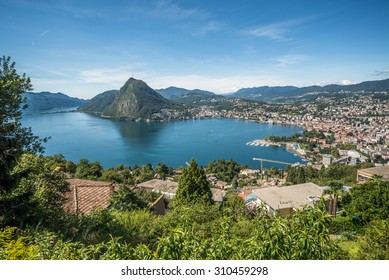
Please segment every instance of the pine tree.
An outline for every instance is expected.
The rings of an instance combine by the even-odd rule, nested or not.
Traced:
[[[212,204],[212,195],[209,183],[207,179],[204,171],[197,163],[193,158],[188,167],[189,168],[184,169],[182,174],[179,179],[177,191],[175,196],[174,201],[175,206],[184,205],[188,205],[198,203]]]

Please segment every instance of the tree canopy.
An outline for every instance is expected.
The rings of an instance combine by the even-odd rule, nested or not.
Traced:
[[[194,159],[192,159],[188,167],[183,170],[182,174],[179,179],[177,192],[176,192],[174,200],[175,205],[181,205],[197,203],[204,203],[208,204],[212,203],[212,194],[210,190],[210,186],[205,174],[204,170],[200,167]]]
[[[32,89],[30,79],[25,74],[19,75],[15,69],[15,62],[11,61],[10,57],[0,57],[0,192],[4,193],[10,190],[14,185],[15,178],[11,176],[12,169],[24,151],[43,152],[42,140],[33,134],[30,128],[22,127],[21,121],[22,109],[28,107],[24,102],[23,93]]]

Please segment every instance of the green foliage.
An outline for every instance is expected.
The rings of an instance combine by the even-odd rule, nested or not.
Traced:
[[[192,159],[188,167],[189,168],[184,169],[179,179],[177,191],[175,195],[174,200],[175,206],[182,205],[189,205],[198,203],[211,204],[212,202],[212,195],[210,190],[210,186],[205,174],[204,170],[200,167],[194,159]]]
[[[357,233],[362,231],[362,227],[360,223],[357,222],[352,220],[352,217],[346,216],[338,216],[333,218],[332,217],[329,232],[330,230],[330,234],[342,234],[346,232],[353,232]]]
[[[17,229],[16,227],[7,227],[0,229],[0,260],[17,260],[36,259],[37,253],[37,248],[33,246],[26,245],[23,237],[15,237],[15,233]]]
[[[155,169],[155,173],[159,175],[160,179],[166,179],[166,177],[171,176],[172,176],[174,172],[173,173],[173,168],[169,167],[162,163],[158,163],[157,167]]]
[[[323,168],[318,171],[311,166],[303,167],[299,167],[293,168],[292,166],[288,166],[286,170],[288,173],[286,180],[288,184],[296,184],[308,182],[315,182],[321,185],[328,185],[332,181],[336,180],[346,185],[353,184],[355,183],[357,175],[357,169],[361,166],[353,166],[341,164],[332,164],[327,168]]]
[[[40,143],[32,134],[31,129],[23,128],[20,121],[22,113],[21,105],[24,101],[22,94],[31,88],[30,79],[26,77],[18,75],[15,69],[15,63],[11,61],[9,57],[0,57],[0,195],[13,188],[14,179],[10,175],[11,171],[24,150],[28,149],[41,148]]]
[[[146,244],[152,248],[155,244],[160,236],[162,236],[163,232],[168,231],[170,226],[167,216],[157,216],[153,215],[150,211],[144,210],[136,210],[128,212],[116,212],[112,214],[126,232],[126,236],[122,239],[134,246],[138,246],[140,244]]]
[[[238,196],[234,194],[228,194],[224,199],[222,206],[222,210],[224,214],[225,215],[232,218],[236,221],[238,221],[242,219],[243,218],[249,218],[249,212],[245,206],[245,204],[243,200]]]
[[[10,57],[0,57],[0,203],[1,205],[2,196],[13,189],[17,187],[18,179],[22,174],[11,174],[18,160],[25,151],[38,152],[43,152],[42,142],[48,139],[40,139],[36,136],[34,136],[30,128],[22,127],[21,121],[22,109],[27,107],[24,103],[23,93],[31,89],[30,79],[23,74],[21,77],[15,70],[15,63],[11,61]]]
[[[389,220],[379,220],[377,221],[372,221],[367,228],[366,233],[362,238],[361,245],[361,249],[359,252],[359,258],[363,259],[374,260],[389,260]]]
[[[89,162],[89,160],[85,159],[81,159],[79,163],[77,165],[75,173],[75,177],[85,179],[96,180],[102,176],[102,171],[103,169],[99,162]]]
[[[15,225],[19,226],[27,224],[36,224],[40,223],[52,227],[57,227],[66,220],[65,213],[62,206],[65,201],[64,193],[68,190],[68,184],[62,174],[51,171],[51,162],[44,157],[31,154],[24,154],[21,158],[11,174],[19,174],[18,187],[3,198],[1,206],[3,207],[4,214],[0,218],[0,223],[7,225]]]
[[[302,135],[297,133],[290,136],[277,136],[271,135],[266,137],[265,139],[272,142],[301,142],[302,136]]]
[[[146,208],[148,206],[147,202],[143,201],[137,194],[128,187],[120,184],[119,188],[112,193],[110,201],[110,207],[117,210],[122,211],[128,211],[142,209]]]
[[[389,219],[389,181],[372,180],[360,185],[354,186],[351,190],[351,200],[349,204],[344,206],[346,211],[349,216],[356,216],[360,218],[362,222],[368,222],[374,220],[384,220]]]
[[[223,159],[223,160],[214,161],[209,163],[206,167],[206,172],[209,174],[215,174],[218,179],[227,182],[232,182],[233,179],[238,176],[241,170],[242,169],[246,167],[246,166],[243,167],[239,164],[233,160],[227,160],[227,161]]]

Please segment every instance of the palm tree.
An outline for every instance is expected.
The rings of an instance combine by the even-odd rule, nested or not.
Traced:
[[[343,194],[343,184],[339,181],[331,181],[329,184],[329,188],[323,193],[331,195],[330,196],[330,200],[329,211],[330,215],[334,215],[336,217],[337,204],[339,195]]]

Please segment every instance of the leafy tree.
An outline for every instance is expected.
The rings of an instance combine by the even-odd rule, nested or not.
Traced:
[[[345,206],[345,210],[349,216],[356,216],[360,217],[361,221],[366,223],[375,220],[380,220],[389,219],[389,181],[371,180],[360,185],[354,186],[350,191],[351,196],[351,200],[349,204]]]
[[[77,178],[81,178],[86,179],[95,180],[101,177],[103,169],[99,162],[89,162],[89,160],[85,159],[81,159],[79,163],[77,165],[75,175]]]
[[[168,175],[169,176],[173,174],[173,169],[170,167],[169,167],[162,163],[158,163],[157,167],[155,169],[155,173],[159,174],[159,175],[161,179],[165,179]]]
[[[178,188],[174,200],[175,205],[181,205],[199,203],[212,204],[212,195],[210,190],[210,186],[205,174],[204,170],[200,167],[194,159],[192,159],[188,167],[189,168],[184,169],[178,183]]]
[[[365,235],[362,238],[361,245],[361,249],[359,252],[359,256],[361,259],[376,260],[389,260],[389,220],[379,220],[371,222],[367,228]]]
[[[325,193],[330,195],[330,207],[329,205],[330,214],[336,216],[336,215],[338,200],[339,195],[343,194],[343,185],[341,182],[337,181],[332,181],[329,183],[329,187],[326,191],[325,189]]]
[[[21,121],[22,109],[27,108],[27,105],[21,105],[26,101],[22,93],[32,89],[30,79],[23,74],[21,77],[15,70],[15,62],[11,61],[10,57],[4,56],[0,58],[0,195],[5,193],[15,187],[17,174],[11,175],[13,169],[21,155],[26,151],[37,152],[43,152],[42,142],[48,139],[40,139],[32,133],[31,128],[22,127]]]
[[[206,166],[206,170],[208,174],[213,173],[215,174],[217,178],[223,181],[228,182],[232,182],[233,179],[239,175],[241,169],[245,168],[249,168],[246,166],[242,166],[233,160],[225,160],[224,159],[220,160],[211,162]]]
[[[21,202],[21,204],[8,208],[6,218],[7,224],[41,224],[52,228],[56,228],[64,224],[66,220],[65,213],[62,206],[66,201],[64,194],[68,189],[68,184],[63,174],[53,171],[51,161],[46,157],[26,153],[21,158],[18,164],[14,169],[13,173],[26,174],[19,182],[18,188],[14,190],[13,195],[20,193],[28,193],[32,195],[29,198]]]
[[[4,56],[0,58],[0,224],[17,225],[23,221],[16,219],[16,217],[23,218],[25,222],[28,218],[27,213],[32,213],[30,210],[36,206],[33,202],[32,204],[34,192],[28,189],[19,188],[19,181],[28,176],[29,170],[17,170],[15,168],[23,153],[27,152],[36,153],[41,153],[44,149],[42,145],[48,138],[42,139],[32,134],[31,128],[24,128],[21,123],[22,110],[27,107],[22,93],[32,89],[30,79],[23,74],[21,77],[15,70],[15,63],[8,57]]]
[[[147,203],[139,198],[139,196],[133,191],[130,188],[123,185],[120,185],[118,190],[115,190],[112,194],[110,201],[110,205],[111,207],[120,211],[128,211],[146,208],[147,207]]]

